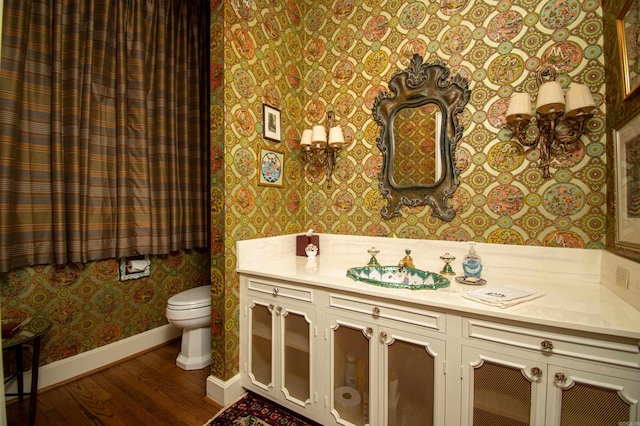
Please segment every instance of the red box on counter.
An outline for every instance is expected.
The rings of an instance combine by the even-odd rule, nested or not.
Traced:
[[[296,256],[306,256],[305,248],[310,244],[314,244],[318,249],[317,255],[321,254],[320,253],[319,239],[319,235],[314,235],[310,236],[304,235],[298,235],[296,238]]]

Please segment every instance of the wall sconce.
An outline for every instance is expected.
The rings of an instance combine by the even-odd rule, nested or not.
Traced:
[[[303,132],[300,145],[304,152],[304,160],[312,167],[323,167],[327,176],[327,181],[331,178],[337,155],[345,144],[344,137],[342,130],[339,126],[333,126],[334,116],[334,112],[328,112],[325,126],[319,125],[314,125],[312,129],[305,129]]]
[[[532,117],[531,110],[531,99],[527,93],[516,93],[512,96],[506,112],[506,127],[511,130],[520,144],[527,147],[539,145],[540,153],[540,166],[543,170],[543,178],[550,178],[549,167],[552,154],[559,152],[566,153],[574,152],[578,147],[578,142],[584,130],[586,120],[592,117],[596,105],[588,87],[582,84],[575,85],[567,91],[565,98],[560,84],[555,81],[556,69],[550,66],[544,66],[537,71],[538,93],[536,107],[537,116],[535,122],[538,132],[535,138],[531,139],[527,137],[529,125]],[[543,83],[545,76],[548,80]]]

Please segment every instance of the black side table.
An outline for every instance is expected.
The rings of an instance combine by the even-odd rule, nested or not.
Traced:
[[[7,393],[6,396],[18,396],[21,403],[25,395],[30,395],[29,416],[29,425],[33,425],[35,421],[37,399],[38,381],[38,372],[40,353],[41,340],[44,334],[51,328],[52,324],[49,320],[42,318],[34,318],[28,323],[23,325],[20,329],[18,333],[11,337],[2,339],[2,347],[3,351],[16,351],[17,370],[15,373],[5,378],[4,385],[16,379],[18,380],[18,393]],[[24,381],[23,377],[24,373],[23,352],[25,345],[33,345],[32,363],[31,392],[24,392]]]

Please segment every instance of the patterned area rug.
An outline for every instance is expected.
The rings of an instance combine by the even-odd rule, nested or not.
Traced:
[[[296,416],[290,412],[262,398],[250,393],[248,393],[232,405],[219,413],[204,426],[268,426],[272,425],[295,426],[315,426],[315,424],[305,419]]]

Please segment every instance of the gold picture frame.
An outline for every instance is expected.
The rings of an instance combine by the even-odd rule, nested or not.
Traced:
[[[615,207],[616,217],[616,245],[637,250],[640,249],[640,113],[636,115],[622,124],[618,129],[614,129],[615,151],[616,201]]]
[[[627,0],[616,20],[616,24],[621,65],[624,100],[638,92],[640,85],[640,0]]]
[[[284,171],[284,153],[280,151],[261,147],[260,150],[260,155],[258,159],[258,185],[263,186],[283,187]]]

